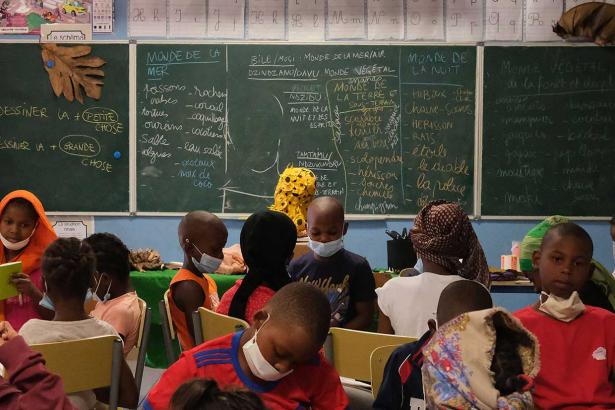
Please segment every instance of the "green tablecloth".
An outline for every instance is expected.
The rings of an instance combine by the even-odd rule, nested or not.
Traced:
[[[158,306],[159,302],[163,298],[164,292],[168,289],[170,282],[177,270],[163,270],[161,271],[148,271],[142,272],[134,271],[130,273],[132,283],[139,297],[143,299],[151,309],[152,313],[152,318],[148,348],[147,353],[146,365],[150,367],[161,368],[166,368],[168,365],[164,351],[160,317]],[[212,279],[216,282],[218,289],[218,293],[220,297],[244,275],[227,275],[211,274]]]

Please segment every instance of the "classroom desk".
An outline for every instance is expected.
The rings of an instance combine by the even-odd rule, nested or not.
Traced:
[[[164,293],[168,288],[171,280],[178,270],[147,271],[143,272],[133,271],[130,274],[132,283],[139,297],[143,299],[152,310],[152,319],[150,333],[149,343],[147,351],[146,365],[150,367],[159,368],[164,368],[168,367],[164,348],[158,304],[163,297]],[[218,286],[218,293],[220,297],[244,275],[230,275],[210,274]]]

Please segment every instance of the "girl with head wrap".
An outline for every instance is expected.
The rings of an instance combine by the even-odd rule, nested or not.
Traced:
[[[275,292],[290,282],[287,266],[292,257],[297,239],[297,233],[295,225],[287,215],[276,211],[263,211],[251,215],[245,222],[240,235],[240,244],[243,257],[248,268],[247,275],[224,294],[216,312],[246,320],[251,325],[254,313],[262,309]]]
[[[378,331],[382,333],[391,333],[413,337],[420,337],[427,329],[427,321],[435,318],[435,313],[440,294],[445,287],[454,281],[466,279],[474,280],[488,287],[490,282],[489,271],[485,256],[470,222],[466,214],[458,204],[441,200],[432,202],[425,206],[416,217],[414,226],[411,231],[411,239],[417,255],[422,259],[424,272],[418,276],[394,278],[377,290],[380,315]]]
[[[489,287],[490,283],[490,274],[484,253],[467,215],[458,204],[441,200],[432,202],[423,208],[416,217],[415,224],[411,231],[411,239],[416,253],[422,259],[425,271],[429,270],[428,266],[436,265],[449,274],[456,274],[464,278],[477,281]]]
[[[609,310],[615,313],[615,280],[605,267],[596,260],[592,259],[594,270],[591,279],[579,293],[580,298],[585,304]],[[535,269],[532,265],[532,257],[534,253],[540,249],[544,236],[549,229],[557,224],[570,222],[568,218],[563,216],[555,215],[547,218],[532,228],[526,235],[520,245],[520,269],[528,278],[534,282],[535,291],[539,292],[542,290],[539,281],[538,275],[535,275]]]
[[[13,275],[11,280],[20,292],[19,296],[12,297],[0,302],[0,320],[7,320],[17,332],[25,322],[33,318],[52,318],[53,312],[39,306],[44,291],[41,267],[42,254],[50,243],[54,241],[57,237],[46,216],[42,203],[33,193],[23,190],[17,190],[6,195],[0,202],[0,264],[11,262],[21,262],[22,266],[21,272]]]

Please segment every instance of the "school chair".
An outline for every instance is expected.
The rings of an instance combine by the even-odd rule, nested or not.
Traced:
[[[159,303],[159,308],[164,345],[165,351],[169,365],[175,362],[178,358],[174,350],[173,341],[177,340],[177,335],[175,331],[170,312],[170,306],[168,301],[169,295],[169,289],[164,294],[163,299]]]
[[[118,409],[120,375],[123,356],[123,346],[120,338],[110,335],[78,340],[30,345],[33,350],[41,353],[46,363],[46,368],[51,372],[58,375],[62,378],[64,389],[66,394],[106,387],[110,387],[109,404],[107,409],[114,410]]]
[[[192,313],[193,325],[195,336],[195,344],[198,345],[210,340],[248,328],[250,326],[246,321],[236,318],[217,313],[211,310],[202,307]]]
[[[416,338],[411,337],[376,333],[332,327],[326,340],[324,345],[325,355],[336,370],[340,376],[354,379],[365,382],[371,382],[370,360],[372,352],[379,347],[393,345],[395,346],[416,341]]]
[[[371,384],[373,397],[375,400],[383,380],[385,366],[390,356],[399,345],[388,345],[379,347],[372,351],[370,359]]]
[[[148,307],[145,301],[140,298],[138,298],[139,305],[141,314],[140,317],[139,331],[137,341],[134,348],[129,353],[126,359],[132,361],[136,359],[136,363],[134,373],[137,389],[140,395],[141,385],[142,381],[149,338],[151,323],[151,308]]]

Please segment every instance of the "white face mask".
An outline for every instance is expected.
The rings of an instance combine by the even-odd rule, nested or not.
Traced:
[[[265,359],[260,350],[257,343],[257,335],[259,330],[269,321],[270,317],[269,315],[258,330],[256,330],[254,336],[242,346],[242,349],[249,367],[253,375],[262,380],[269,381],[277,381],[292,373],[292,369],[285,373],[281,373]]]
[[[333,255],[339,251],[344,248],[343,241],[343,236],[336,240],[323,243],[321,242],[315,241],[308,237],[308,244],[309,248],[313,250],[318,256],[323,257],[329,257]]]
[[[106,292],[102,300],[103,303],[109,300],[110,298],[110,288],[112,283],[112,279],[111,278]],[[96,295],[96,298],[100,300],[101,299],[97,296],[97,292],[99,288],[102,279],[102,275],[106,275],[105,274],[104,272],[99,278],[96,284],[96,288],[94,291],[94,295]]]
[[[30,236],[23,240],[18,242],[12,242],[7,239],[1,234],[0,235],[0,240],[4,246],[5,247],[9,250],[13,251],[17,251],[22,249],[26,247],[29,243],[36,230],[36,225],[35,227],[30,235]]]
[[[193,257],[191,259],[193,263],[199,272],[204,273],[214,273],[218,269],[222,262],[222,259],[216,258],[209,255],[203,252],[194,244],[187,239],[186,238],[185,242],[193,247],[201,254],[200,261]]]
[[[539,310],[555,319],[565,322],[570,322],[584,312],[585,306],[581,300],[577,291],[573,291],[571,295],[566,299],[554,295],[550,295],[545,292],[541,292],[539,303]]]

